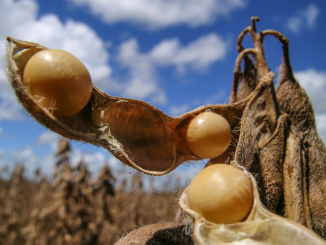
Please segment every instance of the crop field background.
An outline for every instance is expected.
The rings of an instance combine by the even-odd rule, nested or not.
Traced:
[[[72,167],[67,156],[68,146],[57,154],[57,161],[52,177],[48,177],[36,170],[32,179],[25,176],[25,168],[23,163],[19,164],[12,170],[7,167],[1,169],[0,180],[0,244],[109,244],[113,244],[121,237],[137,227],[159,222],[174,222],[178,208],[177,202],[178,194],[185,187],[176,185],[174,189],[169,188],[169,183],[164,183],[167,187],[164,192],[157,192],[152,185],[148,191],[144,192],[143,187],[142,175],[138,174],[130,175],[132,186],[127,186],[128,179],[122,180],[120,184],[116,186],[116,180],[107,166],[103,167],[96,178],[92,179],[86,163],[82,160],[76,167]]]
[[[73,54],[85,64],[91,75],[93,84],[107,94],[121,98],[130,98],[147,102],[172,117],[177,117],[200,106],[214,104],[223,104],[229,101],[235,60],[238,55],[236,47],[237,35],[250,24],[250,17],[255,16],[262,18],[257,25],[258,31],[270,29],[282,32],[290,41],[290,56],[294,74],[311,99],[313,105],[318,132],[322,140],[326,143],[326,50],[324,42],[326,35],[326,1],[296,1],[206,0],[200,1],[132,0],[62,0],[52,1],[30,0],[0,0],[0,81],[0,244],[30,245],[55,244],[113,244],[121,237],[137,227],[153,223],[175,221],[179,209],[177,201],[181,192],[207,162],[186,162],[164,177],[153,177],[139,174],[133,169],[120,163],[104,149],[78,142],[71,143],[73,150],[69,153],[69,144],[54,154],[59,136],[43,127],[27,113],[19,103],[7,79],[6,54],[6,36],[39,44],[52,49],[61,49]],[[280,43],[273,38],[268,38],[264,44],[266,57],[271,70],[279,74],[282,54]],[[248,36],[244,41],[245,49],[253,46]]]

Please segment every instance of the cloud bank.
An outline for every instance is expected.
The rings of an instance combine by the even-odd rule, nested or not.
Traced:
[[[228,48],[228,43],[216,34],[212,33],[205,36],[201,37],[187,45],[181,45],[178,39],[163,40],[155,46],[147,53],[141,53],[139,50],[139,45],[136,39],[130,39],[122,43],[119,48],[118,59],[121,65],[129,70],[128,78],[128,82],[124,83],[124,96],[139,99],[149,98],[151,103],[166,104],[167,100],[165,93],[159,84],[159,79],[157,75],[157,69],[163,67],[174,66],[179,73],[184,73],[188,70],[201,70],[206,68],[213,63],[217,61],[225,58]]]
[[[326,144],[326,106],[325,102],[326,94],[326,71],[318,71],[312,68],[306,70],[294,72],[296,78],[300,84],[306,91],[313,105],[316,119],[317,128],[319,135]]]
[[[77,6],[85,6],[90,9],[92,13],[102,19],[103,22],[110,24],[120,22],[126,22],[143,26],[152,29],[164,28],[166,27],[183,24],[194,27],[196,26],[209,24],[218,18],[227,16],[235,10],[246,6],[246,0],[176,0],[172,1],[160,0],[69,0]]]
[[[320,13],[320,12],[319,8],[315,5],[314,4],[310,4],[306,9],[299,11],[295,14],[289,17],[286,23],[286,28],[294,33],[298,34],[303,30],[305,29],[312,30],[315,28],[316,22],[317,19]]]

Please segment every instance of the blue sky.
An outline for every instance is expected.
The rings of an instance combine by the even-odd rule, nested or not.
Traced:
[[[22,108],[16,100],[5,76],[5,36],[36,42],[48,47],[62,49],[72,53],[83,61],[90,71],[94,84],[110,95],[139,99],[150,103],[173,117],[202,105],[227,103],[232,81],[232,73],[237,55],[236,48],[236,40],[239,33],[250,24],[250,16],[259,16],[258,30],[274,29],[283,33],[290,41],[290,53],[293,69],[299,82],[307,91],[314,105],[319,133],[325,142],[326,138],[326,14],[326,1],[301,1],[207,0],[58,0],[54,1],[44,0],[0,0],[0,56],[1,62],[0,85],[0,166],[22,162],[26,164],[30,172],[38,165],[45,173],[51,173],[54,159],[51,154],[55,148],[59,137],[38,124]],[[124,168],[104,150],[74,142],[73,162],[77,162],[83,156],[94,173],[106,162],[119,173],[120,169],[131,172],[130,168]],[[281,45],[271,36],[265,42],[267,61],[271,70],[277,71],[281,61]],[[182,167],[172,174],[192,177],[199,170],[203,163]],[[245,47],[251,47],[250,38],[245,38]]]

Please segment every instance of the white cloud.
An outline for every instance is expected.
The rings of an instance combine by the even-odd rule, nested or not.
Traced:
[[[169,109],[170,116],[174,117],[179,116],[197,107],[205,105],[218,104],[222,104],[227,103],[227,94],[225,90],[223,89],[221,90],[209,97],[204,100],[196,99],[198,100],[193,100],[191,104],[187,104],[177,105],[171,106]]]
[[[5,75],[4,61],[5,60],[1,59],[4,55],[4,53],[0,48],[0,63],[4,64],[2,65],[3,69],[2,70],[0,66],[0,121],[4,120],[20,120],[24,117],[23,116],[21,112],[21,107],[18,102],[10,85],[7,80],[6,76]],[[2,48],[4,49],[4,47],[2,44]],[[0,46],[1,44],[1,39],[0,41]]]
[[[187,104],[182,104],[184,105],[176,106],[171,106],[169,110],[170,111],[170,115],[173,117],[179,116],[188,111],[189,109],[189,105]]]
[[[213,33],[204,36],[199,38],[185,47],[182,47],[177,39],[165,40],[158,44],[153,49],[149,54],[151,58],[157,65],[164,66],[170,65],[183,66],[188,65],[195,69],[199,69],[204,68],[208,66],[212,63],[225,57],[227,50],[227,43],[223,40],[217,35]]]
[[[211,104],[218,104],[216,103],[223,104],[228,102],[226,101],[228,96],[225,90],[223,89],[220,90],[216,93],[211,96],[205,100],[204,104],[208,105]]]
[[[103,149],[98,151],[88,150],[81,150],[76,144],[72,144],[72,152],[69,154],[71,166],[76,166],[82,159],[87,166],[93,177],[96,177],[99,172],[104,165],[109,166],[112,172],[113,176],[119,179],[127,178],[129,172],[134,173],[138,172],[127,165],[123,164],[107,151]]]
[[[41,157],[35,153],[34,147],[30,146],[24,147],[26,148],[10,151],[11,152],[6,151],[3,157],[7,159],[10,163],[9,167],[13,166],[13,164],[23,164],[26,168],[27,172],[27,176],[31,177],[33,176],[33,172],[36,168],[40,168],[42,172],[48,175],[50,175],[53,169],[54,165],[54,159],[52,155],[50,154],[46,156]],[[3,166],[3,162],[1,165]]]
[[[40,134],[36,141],[36,145],[41,146],[45,146],[47,145],[51,147],[52,151],[54,151],[57,149],[59,142],[61,138],[59,135],[51,131],[44,131],[44,132]]]
[[[317,71],[311,68],[303,71],[295,72],[295,76],[298,81],[301,85],[306,91],[313,105],[316,114],[319,113],[326,113],[326,72],[324,71]]]
[[[320,11],[318,7],[313,4],[310,4],[306,9],[298,12],[294,15],[289,17],[286,23],[286,27],[290,30],[295,33],[300,33],[302,29],[314,29],[315,27],[316,20],[319,15]]]
[[[70,160],[70,164],[74,167],[82,160],[87,164],[88,169],[93,175],[93,177],[97,175],[100,170],[104,165],[108,165],[112,170],[114,174],[118,174],[118,171],[121,170],[122,164],[114,157],[110,153],[105,150],[100,148],[96,149],[81,149],[78,142],[74,141],[69,141],[70,146],[71,150],[68,155]],[[49,131],[45,131],[39,135],[36,141],[35,145],[28,147],[29,150],[35,149],[38,147],[49,146],[51,149],[51,153],[45,157],[51,162],[49,163],[46,171],[49,175],[51,169],[51,172],[57,159],[53,154],[53,153],[57,151],[61,137],[57,134]],[[33,164],[37,165],[38,161]],[[39,158],[39,156],[36,157]]]
[[[316,20],[319,15],[320,10],[315,5],[311,4],[310,4],[306,10],[302,12],[302,14],[306,20],[306,26],[309,28],[314,28]]]
[[[158,83],[158,79],[155,72],[155,68],[148,56],[139,53],[138,43],[135,39],[131,39],[121,44],[119,50],[118,59],[122,66],[129,68],[129,73],[128,82],[122,83],[123,89],[123,96],[142,100],[145,99],[149,99],[151,103],[165,104],[168,101],[164,92],[160,87]]]
[[[72,154],[70,154],[71,157],[71,161],[70,161],[73,166],[75,166],[82,160],[86,163],[90,171],[93,173],[95,172],[95,173],[99,171],[102,166],[106,163],[106,159],[103,153],[99,152],[100,151],[94,152],[83,152],[78,148],[74,147],[73,150]]]
[[[316,117],[316,121],[318,133],[320,137],[323,141],[325,144],[326,142],[326,113],[322,113],[324,114],[317,114]]]
[[[300,28],[303,26],[301,26],[303,21],[300,17],[294,16],[293,16],[289,18],[286,25],[287,25],[287,28],[293,32],[296,33],[300,32]]]
[[[93,82],[103,89],[108,89],[114,83],[110,82],[111,69],[108,64],[109,56],[105,44],[90,27],[85,24],[68,19],[66,23],[62,23],[56,15],[50,14],[44,15],[37,19],[38,7],[35,1],[31,0],[22,0],[18,1],[8,0],[1,0],[0,15],[4,21],[0,22],[0,62],[3,70],[0,74],[0,120],[4,119],[9,120],[15,120],[22,119],[20,108],[10,87],[4,74],[5,40],[6,35],[19,39],[36,42],[48,47],[62,49],[67,51],[73,54],[83,61],[89,70],[92,77]]]
[[[176,0],[172,1],[160,0],[69,0],[78,6],[88,6],[93,14],[100,17],[105,23],[128,22],[134,24],[142,25],[152,29],[162,28],[175,25],[185,24],[191,26],[197,26],[211,23],[218,18],[228,16],[233,11],[246,6],[246,0]]]
[[[213,33],[199,38],[186,46],[182,46],[178,39],[164,40],[151,49],[148,53],[140,53],[137,40],[133,39],[128,40],[121,44],[118,55],[118,59],[122,66],[129,69],[129,81],[124,83],[123,88],[124,96],[131,97],[137,99],[143,99],[148,98],[152,102],[163,104],[167,101],[165,93],[160,87],[157,75],[157,69],[161,67],[174,66],[178,72],[182,71],[184,74],[188,69],[197,70],[201,70],[206,68],[213,63],[224,58],[228,48],[228,43],[220,38],[217,34]]]
[[[311,68],[304,71],[295,72],[295,76],[298,81],[301,85],[306,91],[313,105],[315,113],[317,127],[319,135],[325,143],[326,141],[326,71],[317,71]]]

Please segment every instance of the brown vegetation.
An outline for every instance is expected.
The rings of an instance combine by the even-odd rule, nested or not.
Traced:
[[[58,159],[52,180],[40,174],[40,170],[36,171],[33,180],[25,177],[25,168],[21,165],[17,165],[11,173],[7,169],[3,169],[0,181],[0,244],[21,244],[32,245],[53,244],[57,245],[80,244],[113,244],[124,235],[133,230],[148,224],[160,222],[173,222],[178,208],[174,192],[147,193],[143,191],[142,175],[138,174],[131,176],[133,185],[127,192],[124,180],[115,190],[114,185],[115,179],[107,165],[102,168],[96,179],[92,179],[85,163],[81,161],[75,168],[72,167],[66,154],[70,148],[67,141],[62,140],[58,154]],[[9,178],[3,176],[10,174]]]

